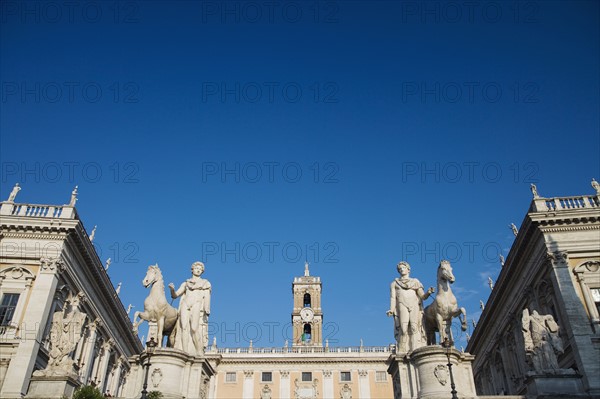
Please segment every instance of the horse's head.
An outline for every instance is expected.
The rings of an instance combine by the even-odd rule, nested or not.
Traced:
[[[453,274],[452,269],[450,262],[446,260],[442,260],[439,265],[438,270],[438,280],[442,279],[452,283],[456,280]]]
[[[157,263],[154,265],[150,265],[148,268],[147,273],[145,277],[142,282],[143,286],[147,288],[149,286],[158,281],[161,276],[161,273]]]

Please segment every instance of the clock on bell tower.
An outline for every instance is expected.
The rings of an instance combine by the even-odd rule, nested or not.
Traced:
[[[319,277],[310,276],[308,261],[305,266],[304,276],[299,277],[295,277],[292,285],[293,299],[292,324],[293,326],[293,346],[322,346],[322,335],[323,315],[321,307],[321,291],[322,285]]]

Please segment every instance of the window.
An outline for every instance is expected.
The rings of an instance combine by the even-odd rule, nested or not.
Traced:
[[[236,373],[234,372],[227,372],[226,375],[225,382],[228,383],[235,383],[236,381]]]
[[[351,372],[341,372],[340,375],[340,380],[343,382],[347,382],[351,381]]]
[[[310,342],[311,338],[311,325],[307,323],[305,324],[304,325],[303,330],[302,341],[305,342]]]
[[[304,382],[308,382],[312,381],[312,373],[310,372],[302,372],[302,381]]]
[[[0,326],[5,326],[10,325],[11,321],[12,321],[19,297],[19,294],[4,294],[2,297],[2,301],[0,304]]]
[[[262,372],[262,377],[261,381],[264,382],[272,382],[272,372]]]
[[[386,382],[387,380],[387,372],[385,371],[376,371],[376,382]]]
[[[304,304],[304,307],[311,307],[311,298],[310,294],[306,293],[304,296],[303,300]]]
[[[592,294],[592,297],[599,312],[600,312],[600,288],[593,288],[590,290]]]

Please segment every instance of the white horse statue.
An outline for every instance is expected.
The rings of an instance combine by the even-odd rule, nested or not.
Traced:
[[[133,331],[137,332],[139,324],[143,323],[143,320],[156,322],[158,330],[157,334],[159,347],[161,347],[164,335],[168,336],[168,341],[167,346],[172,347],[175,341],[176,328],[178,313],[176,309],[167,302],[163,277],[157,263],[148,267],[147,273],[142,283],[146,287],[151,286],[150,294],[144,301],[144,312],[135,311],[133,322]],[[140,320],[137,320],[139,316]]]
[[[458,307],[457,301],[451,289],[451,285],[455,280],[450,262],[446,260],[442,260],[439,265],[437,271],[437,294],[434,302],[426,307],[424,311],[424,326],[427,338],[427,345],[436,345],[436,331],[440,332],[440,343],[446,338],[452,342],[452,336],[451,327],[453,318],[458,316],[460,318],[462,331],[466,331],[467,327],[466,309]]]

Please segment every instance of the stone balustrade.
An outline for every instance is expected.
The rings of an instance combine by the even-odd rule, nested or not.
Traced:
[[[256,348],[252,347],[224,348],[209,348],[206,353],[231,354],[287,354],[296,353],[300,354],[319,353],[394,353],[393,349],[387,346],[366,346],[336,347],[321,347],[299,346],[293,346],[291,347],[260,347]]]
[[[583,195],[585,196],[563,197],[545,198],[543,197],[535,198],[532,204],[531,211],[536,212],[559,211],[571,210],[588,208],[589,209],[596,209],[600,208],[600,199],[598,195]]]
[[[56,219],[76,219],[77,215],[74,207],[66,205],[43,205],[37,204],[15,203],[6,201],[1,203],[0,208],[0,215],[41,218]]]

